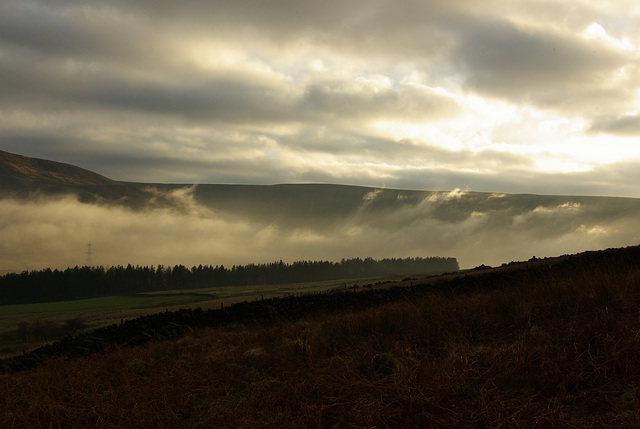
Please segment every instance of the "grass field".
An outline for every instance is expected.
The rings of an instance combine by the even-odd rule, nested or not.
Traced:
[[[114,296],[68,301],[3,306],[0,318],[8,318],[18,316],[43,315],[52,314],[60,315],[62,314],[69,315],[70,313],[132,309],[144,309],[164,307],[185,304],[194,303],[205,300],[210,300],[213,296],[203,294],[185,293],[183,294],[143,295]]]
[[[387,278],[362,278],[358,279],[338,280],[274,285],[231,286],[199,289],[163,291],[121,296],[114,296],[67,301],[0,306],[0,358],[30,350],[50,341],[54,340],[67,333],[64,329],[50,329],[54,327],[61,327],[71,320],[80,320],[85,331],[153,313],[169,310],[200,307],[204,309],[211,309],[237,302],[257,300],[293,294],[316,293],[334,289],[343,289],[358,284],[370,284],[387,280]]]

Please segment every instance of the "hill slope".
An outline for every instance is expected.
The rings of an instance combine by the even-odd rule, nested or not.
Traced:
[[[80,201],[90,203],[98,202],[117,203],[135,207],[140,207],[150,201],[151,196],[142,189],[109,179],[96,173],[68,164],[41,159],[27,157],[0,151],[0,196],[4,197],[8,196],[22,198],[30,197],[36,194],[48,196],[70,194],[77,195]]]
[[[428,204],[430,217],[440,221],[464,221],[475,213],[499,213],[510,216],[531,212],[540,207],[561,208],[566,212],[578,207],[587,208],[588,217],[621,217],[633,213],[640,213],[640,199],[609,197],[503,194],[459,191],[418,191],[331,184],[289,184],[267,185],[215,184],[193,185],[119,182],[73,165],[18,155],[0,151],[0,197],[9,196],[25,198],[34,195],[77,195],[80,201],[90,203],[115,203],[141,208],[152,202],[166,205],[177,201],[161,197],[173,191],[189,189],[196,203],[214,211],[218,215],[244,219],[265,224],[275,223],[295,227],[307,225],[326,226],[354,216],[360,221],[382,224],[392,220],[404,223],[414,222],[425,214],[422,209]],[[493,223],[500,223],[504,220],[498,217]],[[150,187],[161,192],[150,193]]]

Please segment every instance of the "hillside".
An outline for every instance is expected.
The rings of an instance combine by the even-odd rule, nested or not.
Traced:
[[[287,184],[267,186],[253,185],[225,185],[201,184],[194,189],[194,198],[198,203],[221,214],[229,214],[265,224],[276,222],[298,228],[310,224],[328,226],[347,219],[356,219],[361,222],[384,228],[396,222],[398,226],[414,224],[427,214],[434,220],[448,223],[465,221],[475,214],[490,213],[494,216],[486,227],[492,229],[511,222],[514,216],[533,212],[537,207],[559,208],[569,212],[577,208],[583,208],[583,213],[572,213],[587,222],[604,218],[609,220],[623,218],[630,213],[640,213],[640,199],[611,197],[513,194],[498,194],[482,192],[442,191],[423,191],[373,188],[369,187],[323,184]],[[555,221],[564,221],[564,215]],[[164,185],[153,185],[162,189]]]
[[[518,263],[432,279],[403,287],[325,295],[314,296],[265,301],[266,307],[247,303],[214,312],[183,311],[144,318],[119,328],[120,339],[103,343],[107,348],[95,348],[102,334],[119,331],[117,327],[84,336],[67,358],[53,359],[41,367],[0,375],[0,397],[5,398],[0,420],[2,427],[64,426],[121,427],[392,427],[637,427],[640,422],[637,381],[640,376],[640,323],[636,312],[640,304],[640,248],[636,246]],[[82,357],[71,357],[92,350],[103,352]]]
[[[284,184],[270,185],[206,184],[190,185],[117,182],[72,166],[2,153],[0,195],[15,197],[2,202],[0,215],[4,221],[0,228],[4,241],[0,246],[0,273],[49,268],[63,269],[87,263],[87,243],[92,242],[92,263],[96,265],[223,265],[228,266],[278,261],[315,260],[339,261],[344,258],[362,257],[385,258],[446,256],[456,258],[462,268],[498,264],[502,261],[633,245],[640,242],[640,199],[628,198],[561,195],[534,195],[474,192],[457,189],[447,191],[391,189],[330,184]],[[81,202],[57,198],[68,193],[78,195]],[[32,195],[51,196],[47,198],[29,199]]]
[[[485,192],[409,190],[330,184],[289,184],[267,185],[217,184],[171,184],[119,182],[73,165],[18,155],[0,151],[0,196],[27,197],[34,194],[51,195],[76,194],[82,202],[99,203],[116,203],[142,208],[151,203],[174,204],[173,198],[163,199],[162,195],[173,191],[190,189],[196,202],[222,216],[245,219],[261,223],[276,223],[296,227],[308,225],[327,226],[354,216],[364,222],[383,223],[402,212],[402,222],[411,223],[424,214],[420,210],[427,202],[432,206],[429,215],[440,221],[463,221],[473,214],[490,212],[508,216],[531,212],[539,207],[574,209],[581,206],[587,210],[587,220],[598,217],[621,218],[631,213],[640,213],[640,198],[515,194],[498,194]],[[497,218],[491,224],[500,224],[505,219]],[[162,191],[150,193],[149,188]]]
[[[28,198],[36,195],[47,196],[76,195],[80,201],[88,203],[115,203],[133,207],[142,207],[150,201],[152,196],[143,189],[112,180],[88,170],[68,164],[41,159],[27,157],[0,151],[0,197],[9,197]]]
[[[275,223],[295,228],[303,226],[324,227],[355,217],[358,221],[386,226],[390,218],[402,217],[400,221],[410,224],[423,216],[421,210],[427,202],[431,207],[429,215],[436,220],[449,222],[466,220],[474,213],[494,213],[502,216],[492,220],[490,227],[504,223],[506,217],[530,212],[540,207],[563,208],[567,211],[580,207],[586,209],[584,220],[602,218],[613,219],[622,218],[631,213],[640,213],[640,199],[608,197],[513,194],[498,194],[482,192],[402,190],[331,184],[289,184],[271,185],[201,184],[197,185],[119,182],[73,165],[7,153],[0,150],[0,196],[27,197],[35,195],[58,196],[68,194],[77,195],[81,202],[120,204],[138,208],[154,205],[171,205],[177,202],[174,198],[162,198],[173,191],[190,189],[195,202],[220,216],[265,224]],[[161,192],[149,193],[150,188]]]

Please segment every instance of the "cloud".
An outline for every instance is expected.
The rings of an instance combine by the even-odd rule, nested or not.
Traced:
[[[465,78],[465,85],[481,93],[552,109],[575,111],[585,111],[585,100],[604,99],[610,103],[614,101],[619,103],[621,97],[629,99],[619,88],[607,86],[620,68],[633,62],[632,58],[604,43],[561,33],[548,29],[529,28],[516,25],[506,20],[465,21],[461,26],[461,36],[454,55]]]
[[[627,137],[632,137],[640,135],[640,115],[634,114],[625,115],[614,117],[603,117],[597,118],[591,126],[588,132],[595,133],[603,133]]]
[[[233,210],[212,204],[206,206],[196,202],[193,188],[174,191],[171,196],[179,205],[178,209],[154,209],[135,211],[120,207],[81,204],[72,197],[29,201],[4,199],[0,202],[1,270],[40,269],[46,267],[64,268],[86,263],[87,242],[92,242],[93,264],[114,265],[138,264],[145,265],[204,264],[229,265],[301,259],[330,260],[353,257],[455,256],[464,268],[484,264],[497,265],[504,262],[587,250],[636,244],[640,239],[640,224],[637,219],[638,202],[631,199],[505,195],[495,199],[494,195],[459,191],[435,193],[378,189],[362,190],[362,196],[355,206],[341,206],[337,198],[335,210],[316,210],[311,207],[297,207],[298,213],[289,213],[287,208],[292,202],[258,210],[255,201],[239,200]]]
[[[176,182],[270,183],[315,181],[441,189],[466,188],[502,192],[523,189],[540,193],[571,189],[590,192],[578,179],[587,175],[598,193],[640,196],[638,189],[626,183],[596,181],[589,174],[553,175],[550,171],[595,171],[604,164],[638,158],[624,137],[637,135],[638,75],[637,49],[640,33],[634,2],[624,0],[624,6],[580,2],[569,5],[557,1],[475,2],[468,0],[443,1],[329,0],[321,4],[279,1],[266,4],[258,0],[222,1],[119,1],[103,2],[7,0],[0,3],[0,144],[3,150],[77,164],[121,181]],[[597,153],[603,145],[610,149],[606,158]]]
[[[427,122],[455,115],[460,110],[454,101],[435,92],[408,84],[400,83],[398,88],[393,88],[391,80],[385,76],[359,76],[353,79],[323,81],[319,80],[312,83],[306,88],[304,96],[300,102],[303,111],[317,114],[339,121],[347,121],[355,119],[372,119],[399,120],[409,122]]]

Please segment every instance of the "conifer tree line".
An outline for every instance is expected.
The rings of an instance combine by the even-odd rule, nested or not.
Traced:
[[[426,275],[457,271],[459,267],[457,259],[448,257],[412,258],[388,259],[359,258],[343,259],[339,262],[319,261],[299,261],[291,263],[277,262],[262,264],[235,265],[231,268],[207,265],[194,266],[190,269],[183,265],[167,266],[115,266],[107,268],[100,266],[88,266],[69,268],[62,270],[46,268],[42,270],[0,275],[0,305],[46,302],[131,294],[145,292],[263,284],[277,284],[383,276],[394,275]]]

